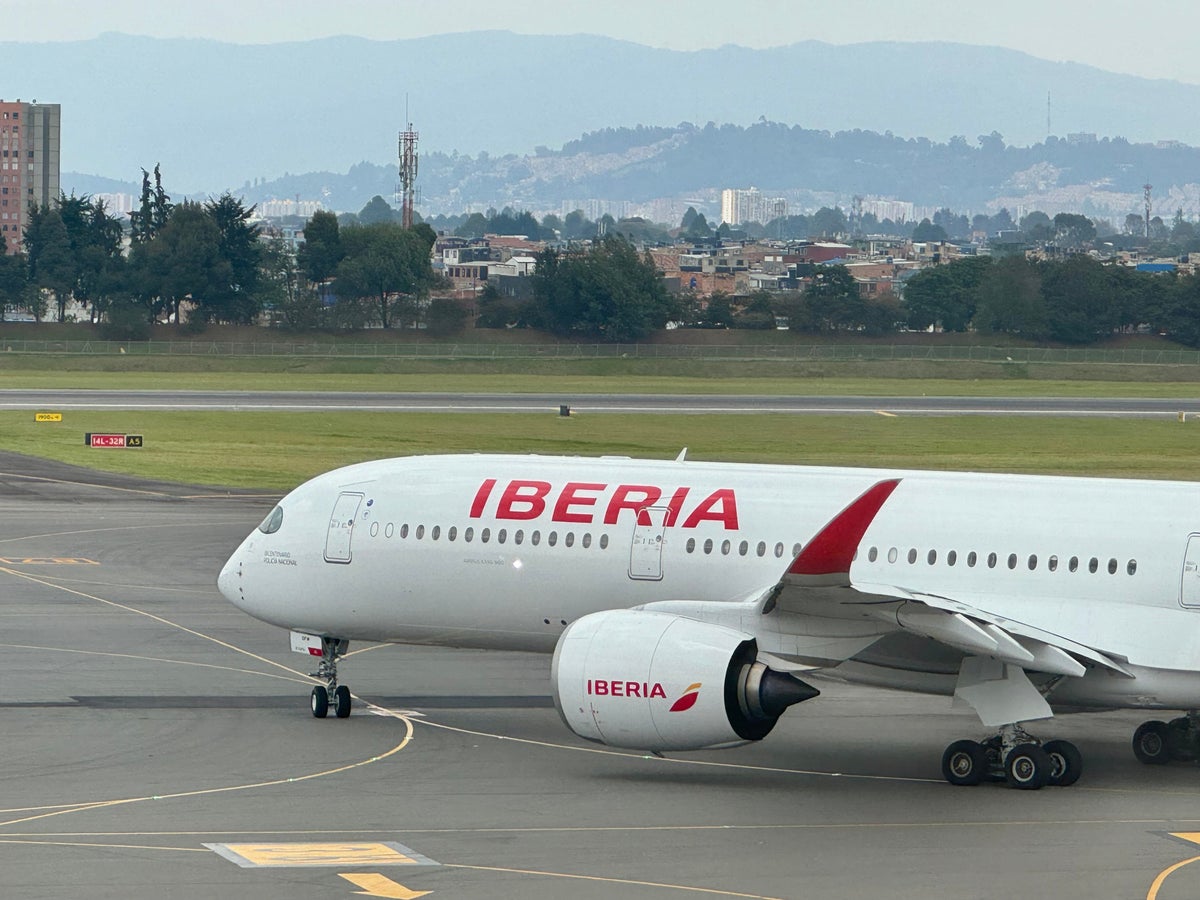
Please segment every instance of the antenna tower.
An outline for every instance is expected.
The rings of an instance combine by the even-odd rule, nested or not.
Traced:
[[[418,156],[417,151],[418,133],[413,130],[413,124],[409,122],[406,130],[399,132],[399,176],[402,194],[402,225],[406,228],[413,227],[414,213],[415,187],[418,168]]]
[[[1148,240],[1150,236],[1150,228],[1152,205],[1152,185],[1148,183],[1143,186],[1144,194],[1144,214],[1145,236]]]

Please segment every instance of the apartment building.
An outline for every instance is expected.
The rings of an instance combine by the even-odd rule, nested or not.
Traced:
[[[45,205],[57,200],[60,194],[60,105],[0,100],[0,235],[7,255],[19,252],[30,203]]]

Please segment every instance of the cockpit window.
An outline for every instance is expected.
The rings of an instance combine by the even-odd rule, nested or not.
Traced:
[[[283,518],[283,510],[281,506],[277,506],[272,511],[260,525],[259,530],[265,534],[272,534],[278,531],[282,524]]]

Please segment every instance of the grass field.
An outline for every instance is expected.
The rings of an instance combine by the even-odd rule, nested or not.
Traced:
[[[1034,418],[747,415],[585,415],[564,419],[552,414],[528,414],[159,412],[149,412],[67,412],[63,423],[35,425],[31,412],[0,412],[0,448],[102,469],[188,483],[284,490],[325,469],[366,459],[438,452],[524,452],[591,456],[609,454],[671,459],[686,445],[691,459],[951,469],[1194,479],[1200,453],[1200,422]],[[83,434],[91,430],[144,434],[144,448],[102,451],[84,446]]]

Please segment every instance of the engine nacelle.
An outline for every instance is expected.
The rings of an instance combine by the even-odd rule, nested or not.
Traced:
[[[577,736],[610,746],[649,750],[692,750],[734,745],[766,737],[786,707],[817,695],[819,691],[792,676],[774,671],[757,661],[757,644],[752,636],[730,628],[665,613],[640,610],[612,610],[588,615],[572,623],[561,635],[553,657],[552,676],[554,702],[564,722]]]

